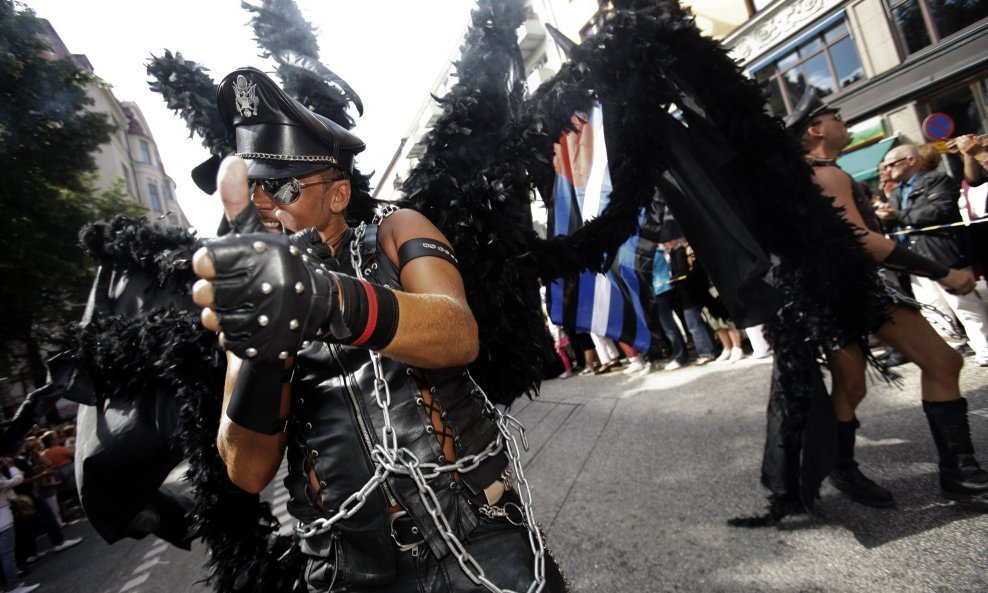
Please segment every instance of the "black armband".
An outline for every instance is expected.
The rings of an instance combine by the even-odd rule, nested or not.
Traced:
[[[945,277],[949,272],[949,268],[933,260],[916,253],[897,243],[892,251],[882,263],[887,267],[908,272],[915,275],[937,279]]]
[[[226,416],[236,424],[255,432],[271,435],[287,430],[287,418],[280,418],[280,409],[282,390],[282,385],[285,381],[284,362],[280,360],[270,361],[254,361],[244,360],[241,365],[226,411]]]
[[[336,275],[342,300],[342,309],[334,313],[330,325],[331,337],[340,344],[359,346],[374,350],[381,350],[390,343],[397,330],[399,313],[397,299],[391,289],[346,275]]]
[[[398,254],[398,262],[399,274],[406,264],[417,258],[425,256],[438,257],[449,262],[458,268],[458,262],[451,247],[433,239],[427,238],[415,238],[405,242],[400,246]]]

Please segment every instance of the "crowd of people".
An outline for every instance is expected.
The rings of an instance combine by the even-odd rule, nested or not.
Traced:
[[[34,426],[17,448],[6,452],[0,460],[0,562],[6,592],[27,593],[38,588],[38,584],[27,585],[19,580],[29,572],[29,566],[50,552],[61,552],[81,543],[82,537],[66,538],[62,528],[74,522],[81,513],[76,486],[74,462],[75,446],[75,426],[69,422],[53,426]],[[40,549],[37,543],[46,537],[51,547]]]
[[[626,344],[572,328],[559,327],[546,317],[558,361],[564,369],[558,378],[565,379],[578,374],[603,374],[619,370],[627,374],[644,374],[659,369],[670,371],[690,364],[733,363],[747,356],[764,359],[772,354],[760,326],[741,331],[733,324],[710,281],[674,219],[666,222],[652,265],[652,297],[644,320],[650,329],[655,347],[642,354]],[[861,181],[858,188],[869,198],[871,209],[861,214],[875,219],[878,229],[904,246],[949,268],[972,273],[976,279],[984,278],[988,269],[988,226],[979,226],[978,221],[988,219],[988,139],[968,133],[946,143],[947,153],[942,153],[936,144],[901,144],[890,150],[879,165],[877,189]],[[927,306],[920,310],[940,336],[963,355],[972,356],[976,365],[988,367],[988,309],[977,290],[962,294],[930,278],[903,270],[883,269],[884,278],[904,294]],[[912,362],[902,353],[885,343],[883,358],[890,367]],[[933,229],[926,228],[964,222],[970,225]]]
[[[934,144],[902,144],[890,150],[881,161],[878,191],[872,195],[872,207],[883,232],[911,250],[949,268],[971,273],[976,278],[984,278],[988,256],[984,247],[987,229],[976,222],[986,216],[985,203],[988,176],[976,155],[986,155],[982,139],[967,133],[947,143],[950,153],[941,153]],[[887,279],[899,290],[927,306],[920,310],[930,323],[947,342],[964,355],[971,355],[978,366],[988,366],[988,309],[977,290],[961,294],[948,288],[931,278],[903,272],[887,273]],[[906,356],[890,348],[888,361],[894,365],[909,361]]]
[[[598,334],[558,326],[546,315],[546,323],[553,341],[556,360],[564,368],[561,374],[551,373],[559,379],[567,379],[575,375],[599,375],[619,371],[628,375],[644,375],[656,370],[673,371],[689,365],[700,366],[710,363],[727,364],[735,363],[746,357],[761,359],[771,356],[771,349],[759,326],[742,330],[737,328],[720,299],[716,289],[674,219],[665,222],[652,262],[652,291],[648,298],[644,321],[651,334],[651,347],[648,352],[639,352],[630,345]]]

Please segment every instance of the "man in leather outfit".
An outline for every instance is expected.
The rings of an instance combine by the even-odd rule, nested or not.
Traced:
[[[922,369],[921,390],[923,405],[938,450],[940,485],[946,496],[959,498],[988,495],[988,473],[982,470],[975,459],[967,419],[967,401],[960,396],[958,378],[963,361],[960,355],[943,341],[916,308],[895,304],[888,311],[889,320],[874,331],[877,337],[897,350]],[[822,103],[811,88],[786,120],[787,127],[801,139],[808,163],[813,167],[813,179],[825,195],[832,197],[846,220],[856,227],[865,249],[883,266],[931,278],[951,291],[963,294],[973,291],[975,281],[969,272],[947,267],[910,250],[881,234],[873,212],[863,190],[834,162],[851,137],[837,110]],[[859,503],[879,507],[894,506],[891,492],[876,484],[862,473],[854,459],[855,432],[859,424],[854,412],[866,394],[864,353],[856,343],[830,352],[827,357],[832,377],[832,400],[838,426],[838,461],[830,477],[837,488]]]
[[[218,447],[232,481],[248,492],[259,492],[273,479],[287,451],[289,512],[298,519],[302,550],[310,557],[305,576],[311,591],[525,591],[544,577],[544,591],[565,591],[556,563],[543,560],[547,551],[534,523],[523,475],[503,420],[465,370],[478,353],[478,333],[452,249],[439,230],[418,212],[399,209],[373,225],[350,228],[345,220],[354,156],[365,147],[356,136],[296,102],[260,71],[244,67],[228,75],[219,85],[218,102],[225,123],[236,134],[237,152],[221,164],[217,184],[230,233],[199,250],[193,262],[200,279],[193,292],[204,326],[219,333],[229,361]]]

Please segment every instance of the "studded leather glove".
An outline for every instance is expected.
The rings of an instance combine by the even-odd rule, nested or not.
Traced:
[[[294,354],[308,342],[326,333],[331,312],[339,308],[338,283],[324,265],[315,261],[286,236],[267,233],[247,234],[233,234],[208,242],[206,246],[216,270],[216,277],[212,280],[215,311],[224,335],[226,348],[241,358],[262,360],[283,359]]]
[[[270,234],[231,235],[214,240],[206,245],[216,271],[213,286],[215,311],[225,338],[226,348],[241,358],[264,360],[289,358],[314,339],[374,349],[383,349],[395,335],[398,323],[398,307],[396,298],[390,289],[333,271],[322,260],[328,249],[312,233],[302,232],[291,238]]]

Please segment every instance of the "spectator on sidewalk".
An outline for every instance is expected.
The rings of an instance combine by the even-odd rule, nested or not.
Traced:
[[[675,370],[687,364],[688,355],[684,338],[675,322],[673,315],[674,290],[670,266],[664,249],[660,248],[654,253],[652,269],[652,287],[654,298],[651,302],[649,317],[653,320],[657,320],[663,333],[671,346],[672,352],[672,360],[664,366],[664,370]]]
[[[709,278],[701,263],[697,261],[695,254],[692,249],[687,245],[685,252],[690,271],[685,281],[691,299],[699,307],[703,319],[712,330],[722,346],[722,350],[715,362],[735,362],[744,357],[741,332],[737,329],[726,308],[719,298],[719,294]]]
[[[745,329],[746,334],[752,347],[752,351],[751,358],[756,359],[766,358],[772,355],[772,349],[770,344],[764,335],[764,327],[762,323]]]
[[[0,567],[2,571],[5,584],[5,591],[12,593],[28,593],[38,588],[39,584],[27,585],[23,582],[18,585],[19,573],[15,561],[15,541],[14,518],[10,507],[9,498],[14,487],[22,483],[23,476],[10,457],[4,456],[0,462],[0,517]]]
[[[575,332],[570,332],[574,350],[582,353],[584,360],[584,367],[580,374],[585,375],[593,374],[600,364],[596,351],[594,342],[590,334],[586,332]]]
[[[915,145],[905,144],[891,149],[883,159],[882,167],[887,169],[893,179],[902,183],[893,192],[890,200],[895,209],[890,216],[904,230],[913,230],[931,226],[960,222],[962,218],[957,204],[960,193],[960,185],[942,172],[923,170],[918,149]],[[932,279],[914,275],[910,278],[915,299],[945,312],[952,311],[962,325],[967,336],[967,343],[974,350],[976,363],[988,367],[988,312],[977,293],[958,294]],[[913,232],[905,236],[910,249],[946,267],[970,272],[971,256],[966,228],[946,228],[944,229]],[[962,345],[939,329],[938,320],[930,319],[933,313],[923,310],[923,314],[955,349]]]
[[[17,492],[31,498],[34,510],[33,514],[16,522],[20,532],[26,535],[18,538],[17,560],[19,565],[27,566],[48,552],[38,552],[35,535],[39,532],[46,534],[55,552],[61,552],[76,545],[82,541],[82,537],[66,539],[52,507],[44,502],[40,494],[41,490],[40,483],[56,471],[42,460],[38,452],[40,445],[35,437],[28,437],[13,462],[25,477]]]
[[[590,332],[600,364],[601,365],[594,370],[594,374],[604,374],[621,367],[620,353],[612,339]]]
[[[40,439],[44,447],[41,455],[57,471],[55,476],[49,481],[55,486],[55,497],[56,513],[63,527],[70,508],[77,500],[77,490],[75,478],[74,449],[65,446],[61,431],[57,429],[44,433]]]
[[[646,373],[651,370],[651,366],[645,360],[641,353],[637,351],[633,346],[617,340],[617,345],[620,349],[630,364],[622,372],[625,374]]]
[[[541,303],[544,321],[554,343],[554,349],[564,368],[564,372],[556,377],[560,379],[567,379],[573,375],[572,368],[572,363],[567,352],[570,342],[569,338],[565,331],[560,327],[554,324],[549,316],[546,304],[546,288],[543,284],[540,288]]]
[[[680,306],[687,329],[692,339],[697,355],[695,364],[702,365],[714,360],[714,344],[711,338],[710,330],[702,318],[701,305],[691,295],[687,282],[692,272],[690,257],[691,250],[676,222],[672,219],[662,231],[669,232],[663,238],[668,240],[662,243],[662,249],[667,255],[673,282],[673,292],[675,301]]]

